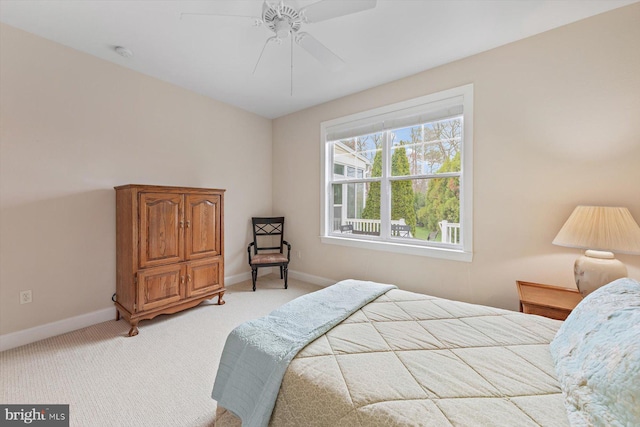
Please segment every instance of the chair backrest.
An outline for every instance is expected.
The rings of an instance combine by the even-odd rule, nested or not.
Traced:
[[[254,248],[254,253],[257,253],[262,250],[279,250],[280,253],[283,253],[284,228],[284,217],[253,217],[252,221]],[[279,243],[276,247],[277,238],[273,236],[279,236]]]
[[[409,225],[405,225],[393,224],[391,226],[392,236],[403,237],[410,237],[411,235],[411,228]]]

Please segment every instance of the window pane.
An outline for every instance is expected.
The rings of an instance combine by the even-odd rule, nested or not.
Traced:
[[[448,172],[458,172],[461,170],[460,161],[462,118],[461,117],[430,123],[424,125],[425,146],[424,147],[424,173],[428,174]]]
[[[334,206],[333,211],[333,231],[336,231],[340,229],[342,208],[341,206]]]
[[[346,184],[347,190],[347,218],[356,218],[356,203],[355,184]]]
[[[365,183],[354,183],[352,184],[344,184],[344,187],[346,187],[347,195],[347,220],[356,219],[362,219],[362,213],[366,200]]]
[[[456,244],[460,244],[460,190],[458,176],[453,178],[421,179],[392,181],[391,186],[392,197],[391,204],[391,229],[393,237],[403,237],[426,241],[432,241]]]
[[[391,136],[392,146],[408,145],[423,142],[422,133],[422,126],[418,125],[419,126],[412,126],[404,128],[397,129],[391,130]]]
[[[366,185],[365,183],[359,183],[355,184],[356,188],[356,198],[355,202],[356,206],[355,213],[355,218],[362,219],[362,213],[365,205],[366,197],[366,193],[365,189]]]
[[[420,154],[422,150],[423,143],[422,138],[422,126],[413,126],[405,128],[397,129],[390,132],[391,143],[391,176],[402,176],[414,174],[421,174],[421,158]]]
[[[410,147],[401,146],[397,146],[392,149],[391,164],[391,176],[405,176],[411,174],[410,157],[415,157],[415,151]]]
[[[355,144],[357,152],[374,151],[381,148],[382,144],[382,137],[383,133],[379,132],[374,134],[366,135],[355,138]]]
[[[392,144],[391,176],[400,176],[443,173],[448,172],[457,172],[461,171],[460,162],[460,155],[462,118],[449,119],[406,128],[396,129],[391,132]],[[406,162],[400,158],[406,157]]]
[[[332,184],[333,192],[333,231],[339,230],[342,223],[343,217],[343,201],[342,203],[343,195],[343,184]]]
[[[334,164],[334,175],[344,176],[344,165],[338,164]]]
[[[358,173],[346,174],[350,177],[364,177],[381,176],[381,155],[382,139],[383,133],[375,133],[377,134],[366,135],[354,138],[343,140],[333,142],[334,170],[334,174],[345,175],[344,165],[347,165],[347,170],[357,171],[363,171]],[[341,173],[338,173],[336,169],[336,162],[342,166]],[[374,166],[379,163],[378,168]]]
[[[380,229],[380,182],[372,183],[355,183],[333,184],[333,231],[339,230],[340,226],[349,225],[353,225],[353,234],[379,235]],[[343,193],[347,195],[345,200],[346,206],[343,205]],[[366,203],[369,203],[369,208],[366,207]]]
[[[351,217],[347,220],[353,225],[354,234],[376,235],[380,235],[380,182],[372,182],[368,183],[359,183],[355,185],[355,217]]]
[[[333,193],[334,205],[342,205],[342,185],[340,184],[334,184],[333,187]]]

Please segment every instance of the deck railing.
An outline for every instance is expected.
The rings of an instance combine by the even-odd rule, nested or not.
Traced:
[[[460,223],[450,223],[445,220],[438,222],[441,230],[442,241],[443,243],[460,244]]]
[[[347,226],[343,232],[359,234],[380,235],[380,220],[370,219],[347,218],[342,226]],[[441,239],[442,243],[456,244],[460,243],[460,223],[451,223],[444,220],[439,222]],[[404,219],[391,221],[392,227],[392,231],[395,236],[404,237],[413,237],[411,233],[402,232],[399,227],[393,227],[393,225],[402,226],[406,225]],[[339,225],[336,229],[340,229]]]
[[[353,233],[376,235],[380,235],[380,227],[381,221],[374,219],[368,219],[346,218],[346,225],[351,225]],[[399,220],[392,220],[391,223],[393,225],[406,225],[404,218]]]

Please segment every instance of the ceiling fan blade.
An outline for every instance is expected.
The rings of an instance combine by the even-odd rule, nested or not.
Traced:
[[[250,18],[256,21],[262,22],[261,16],[259,17],[255,15],[250,15],[239,13],[210,13],[188,12],[180,12],[180,19],[186,16],[216,16],[231,17],[246,18]],[[263,5],[263,10],[268,7],[266,0],[264,0]]]
[[[180,19],[181,19],[185,16],[214,16],[235,17],[246,18],[259,19],[257,16],[253,15],[232,14],[216,13],[207,13],[187,12],[181,12],[180,15]]]
[[[262,57],[267,45],[271,42],[278,42],[278,40],[276,36],[274,36],[269,38],[268,38],[265,42],[255,66],[253,70],[252,74],[255,74],[256,71],[259,63]]]
[[[356,0],[340,1],[322,0],[302,8],[299,12],[305,22],[314,23],[370,9],[376,6],[377,0]]]
[[[296,34],[295,42],[304,49],[322,64],[333,71],[337,71],[344,66],[344,61],[322,44],[319,41],[309,34],[305,32],[301,32]]]

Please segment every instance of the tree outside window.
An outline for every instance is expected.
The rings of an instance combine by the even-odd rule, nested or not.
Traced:
[[[393,242],[395,250],[402,246],[432,247],[458,251],[465,256],[451,259],[470,260],[471,236],[471,160],[465,156],[470,155],[472,126],[466,121],[472,121],[472,85],[440,93],[330,122],[322,129],[326,139],[325,170],[333,172],[326,182],[332,193],[325,198],[327,205],[322,217],[333,222],[333,227],[322,235],[341,237],[340,244],[346,240],[361,240],[366,248],[367,242]],[[341,230],[350,230],[347,236],[341,235]],[[382,246],[371,246],[378,250]]]

